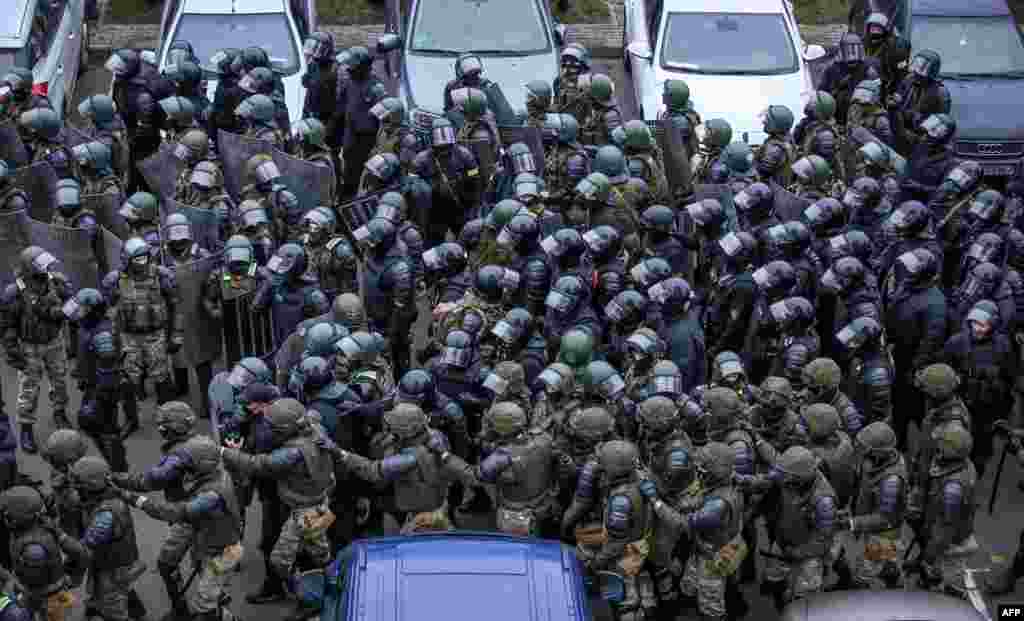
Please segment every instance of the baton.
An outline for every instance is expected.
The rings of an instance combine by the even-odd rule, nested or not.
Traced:
[[[999,461],[993,482],[988,504],[988,514],[992,515],[1005,463],[1010,447],[1012,443],[1010,438],[1008,437],[1005,442]]]

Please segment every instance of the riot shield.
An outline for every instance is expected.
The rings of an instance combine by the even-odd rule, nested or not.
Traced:
[[[493,113],[496,124],[503,125],[515,125],[520,123],[518,116],[497,82],[489,81],[482,91],[487,95],[489,109]]]
[[[74,127],[70,125],[65,124],[62,130],[62,136],[64,144],[68,149],[72,149],[76,146],[93,141],[93,137],[87,132]]]
[[[400,186],[395,186],[360,196],[349,202],[338,206],[337,210],[344,225],[349,228],[347,232],[351,234],[361,227],[366,225],[376,212],[379,199],[383,194],[392,191],[400,191]]]
[[[163,200],[175,199],[176,194],[177,182],[182,172],[186,171],[186,163],[174,155],[172,148],[168,145],[162,145],[158,151],[137,164],[139,170],[150,188],[160,195]]]
[[[534,160],[540,171],[539,176],[543,173],[545,158],[545,153],[540,129],[535,127],[521,126],[499,125],[498,129],[502,144],[506,148],[517,142],[523,142],[530,148],[534,158]]]
[[[218,359],[221,352],[221,323],[209,315],[203,305],[203,293],[211,272],[217,268],[220,262],[220,257],[210,257],[174,268],[180,307],[177,311],[183,315],[185,331],[184,345],[182,351],[184,361],[191,367]]]
[[[27,165],[29,161],[28,152],[23,143],[17,131],[17,128],[11,123],[4,123],[0,125],[0,158],[11,168],[15,168]]]
[[[234,363],[229,363],[226,371],[217,374],[212,380],[208,389],[210,416],[210,431],[216,441],[220,443],[221,429],[224,419],[229,417],[237,405],[234,388],[228,383],[227,378]]]
[[[666,178],[673,196],[687,195],[692,185],[692,175],[690,167],[690,154],[678,131],[673,127],[665,125],[665,121],[659,120],[657,121],[647,121],[662,152],[662,159]]]
[[[874,136],[872,132],[866,128],[859,126],[850,129],[846,142],[849,148],[854,151],[869,143],[874,142],[887,151],[894,170],[901,177],[906,175],[907,162],[906,159],[883,141]]]
[[[61,261],[57,269],[65,275],[76,291],[82,288],[97,288],[101,277],[99,261],[92,245],[90,233],[83,229],[61,227],[32,220],[30,221],[31,243],[44,248]]]
[[[836,55],[833,53],[814,60],[807,61],[806,65],[813,85],[816,90],[821,83],[827,69],[836,62]]]
[[[293,157],[278,150],[273,150],[272,156],[284,179],[283,184],[297,196],[304,212],[320,206],[333,207],[333,191],[335,183],[334,171],[326,166],[317,164]]]
[[[496,158],[497,156],[494,143],[488,140],[471,140],[463,144],[473,152],[476,157],[481,178],[486,182],[493,176],[496,166]],[[542,167],[544,163],[540,162],[537,166]]]
[[[215,212],[209,209],[201,209],[185,205],[170,199],[163,199],[161,210],[161,216],[162,222],[168,216],[174,213],[181,213],[187,217],[192,227],[193,239],[203,248],[212,252],[218,251],[222,245],[220,238],[220,223]]]
[[[34,220],[47,223],[51,222],[56,209],[56,186],[58,181],[57,174],[49,162],[41,161],[15,170],[14,185],[24,190],[29,195],[29,214]]]
[[[254,139],[219,129],[218,144],[224,176],[225,188],[229,194],[237,203],[241,202],[241,190],[245,185],[245,165],[252,156],[263,153],[273,156],[273,146],[268,142]]]
[[[130,233],[128,225],[118,213],[125,200],[123,194],[104,193],[81,196],[81,200],[83,208],[92,210],[99,224],[123,240],[128,239]]]
[[[31,220],[26,210],[16,212],[0,214],[0,290],[15,280],[14,269],[18,261],[18,256],[21,251],[31,244],[32,234]]]
[[[812,201],[798,197],[787,189],[779,185],[773,181],[771,184],[774,194],[774,212],[777,218],[784,222],[792,220],[800,220],[804,210],[812,204]]]
[[[121,269],[121,252],[123,245],[123,240],[113,233],[105,228],[101,228],[100,231],[103,246],[102,249],[106,263],[104,268],[107,273]],[[104,273],[101,278],[105,275]]]
[[[257,312],[252,308],[257,289],[255,285],[250,288],[231,289],[221,286],[222,308],[222,325],[225,351],[225,364],[229,369],[242,358],[252,356],[265,359],[274,352],[273,329],[271,314],[269,309]]]
[[[694,184],[691,202],[696,202],[706,199],[714,199],[720,202],[726,215],[725,231],[730,232],[739,230],[738,214],[734,204],[732,190],[727,184]]]

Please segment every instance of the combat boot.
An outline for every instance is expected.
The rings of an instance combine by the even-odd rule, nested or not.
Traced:
[[[246,602],[253,604],[264,604],[271,603],[283,600],[286,595],[283,582],[277,576],[268,558],[265,558],[264,562],[265,566],[265,577],[259,591],[246,595]]]
[[[23,451],[28,454],[38,454],[38,449],[34,438],[33,425],[31,424],[22,424],[20,434],[20,444]]]
[[[121,431],[121,439],[125,439],[140,429],[140,425],[138,409],[137,392],[136,388],[129,383],[122,385],[122,407],[125,419],[125,425]]]
[[[156,392],[157,406],[162,405],[177,398],[176,392],[176,388],[173,382],[168,379],[164,381],[160,382],[156,385]]]

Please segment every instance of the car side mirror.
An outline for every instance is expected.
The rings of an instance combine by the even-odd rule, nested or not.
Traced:
[[[385,54],[400,49],[402,45],[402,38],[396,34],[388,33],[379,37],[377,43],[376,50],[378,54]]]
[[[803,57],[805,61],[810,62],[823,58],[828,54],[823,46],[815,44],[805,46],[803,53]]]
[[[556,46],[563,47],[566,41],[568,33],[568,28],[563,24],[556,24],[553,29],[553,36]]]
[[[627,46],[627,53],[632,56],[651,62],[653,59],[653,52],[648,44],[634,41]]]

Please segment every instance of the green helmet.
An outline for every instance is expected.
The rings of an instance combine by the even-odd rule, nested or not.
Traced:
[[[498,363],[493,370],[493,374],[502,380],[507,386],[506,391],[509,393],[517,393],[523,391],[526,386],[526,376],[524,368],[519,362],[506,360]]]
[[[613,81],[605,74],[596,73],[592,75],[590,82],[589,96],[595,102],[601,105],[606,106],[612,102],[615,90]]]
[[[731,172],[739,174],[746,174],[752,169],[754,160],[753,152],[748,144],[743,142],[732,142],[723,150],[722,159],[726,166]]]
[[[602,173],[598,172],[592,172],[580,181],[575,188],[575,192],[585,200],[589,202],[596,202],[602,204],[606,203],[611,191],[611,183],[608,177]]]
[[[915,386],[931,398],[937,400],[946,400],[953,396],[960,383],[959,377],[952,367],[944,363],[932,364],[917,372],[915,379]]]
[[[547,367],[538,375],[537,379],[543,386],[546,393],[551,394],[569,395],[573,392],[575,383],[575,378],[573,369],[568,365],[562,362],[555,362]]]
[[[870,458],[875,465],[885,465],[894,457],[899,455],[896,433],[886,422],[878,421],[870,424],[858,432],[856,439],[857,444],[866,457]]]
[[[834,433],[840,429],[841,421],[838,411],[832,405],[821,403],[816,403],[809,406],[803,411],[802,415],[810,440],[816,444],[820,444],[832,437]]]
[[[112,163],[112,152],[110,147],[101,141],[91,141],[93,142],[84,143],[77,145],[71,149],[73,156],[80,166],[99,172],[104,171],[110,171]]]
[[[46,441],[43,450],[44,459],[55,468],[62,469],[72,465],[88,453],[88,442],[78,431],[71,429],[58,429],[51,434]]]
[[[417,437],[426,432],[428,424],[428,418],[420,407],[411,403],[400,403],[384,414],[384,425],[386,430],[401,440],[409,440]]]
[[[717,118],[706,121],[703,125],[704,128],[702,141],[710,147],[718,149],[723,149],[731,143],[733,134],[731,126],[726,120]]]
[[[190,456],[190,470],[199,477],[204,477],[216,472],[221,464],[220,446],[208,436],[202,435],[197,435],[188,439],[183,446],[183,451]],[[273,410],[273,404],[270,409]]]
[[[23,112],[19,117],[19,125],[33,134],[49,142],[53,142],[59,139],[63,125],[59,117],[56,112],[49,108],[41,107],[37,107]]]
[[[765,132],[771,134],[788,134],[792,128],[795,121],[793,112],[787,106],[781,105],[770,105],[761,113],[761,118]]]
[[[486,94],[480,89],[467,89],[468,93],[462,107],[462,111],[467,120],[478,120],[486,114],[488,109],[488,100]]]
[[[629,176],[626,160],[622,152],[618,147],[611,145],[604,145],[598,149],[593,162],[592,170],[603,174],[607,177],[611,184],[621,183],[627,180]]]
[[[71,485],[78,490],[96,494],[108,488],[108,480],[111,474],[110,466],[102,458],[95,456],[86,456],[77,460],[71,467],[70,478]]]
[[[590,363],[593,355],[593,340],[587,332],[577,329],[570,329],[561,337],[558,360],[577,370],[584,368]]]
[[[654,143],[651,131],[647,124],[641,120],[630,120],[623,125],[625,136],[624,147],[633,151],[646,151],[651,149]]]
[[[15,486],[4,491],[0,498],[0,510],[3,514],[4,521],[9,528],[19,530],[30,527],[36,523],[45,508],[43,497],[36,489],[26,486]]]
[[[524,209],[524,205],[516,199],[504,199],[496,204],[487,217],[485,221],[486,226],[496,231],[500,231],[518,213]]]
[[[305,144],[322,148],[326,146],[325,139],[326,129],[321,121],[313,117],[308,117],[300,120],[293,124],[291,128],[293,137]]]
[[[802,379],[805,386],[813,398],[818,399],[830,400],[832,393],[839,388],[842,378],[842,373],[837,363],[829,358],[818,358],[805,365],[802,371]]]
[[[191,161],[196,161],[205,160],[209,153],[209,147],[210,141],[207,132],[198,128],[193,128],[185,132],[179,140],[179,145],[188,150],[188,156]]]
[[[117,112],[117,107],[115,102],[111,96],[104,94],[95,94],[87,97],[81,102],[77,108],[81,116],[90,120],[98,126],[105,126],[115,121]]]
[[[634,475],[639,462],[637,447],[631,442],[620,440],[614,440],[604,443],[597,449],[597,455],[603,474],[611,480],[616,480],[630,477]]]
[[[527,428],[528,421],[526,413],[521,406],[514,402],[502,401],[491,407],[485,415],[485,424],[496,436],[505,438],[516,436]]]
[[[792,165],[792,172],[802,184],[818,187],[827,183],[832,178],[832,172],[831,167],[825,159],[817,155],[813,154],[801,158]]]
[[[721,442],[712,441],[704,445],[698,453],[698,474],[706,489],[729,484],[733,476],[736,462],[736,452],[734,448]]]
[[[969,458],[973,447],[973,438],[971,433],[966,429],[959,425],[947,425],[943,430],[937,439],[937,458],[942,461],[960,461]]]
[[[823,121],[829,121],[834,117],[836,109],[836,103],[832,95],[825,91],[813,91],[810,95],[808,101],[805,106],[805,114],[816,120]]]
[[[663,93],[663,102],[668,110],[677,112],[686,110],[689,104],[690,98],[690,89],[685,81],[677,79],[669,79],[664,82]]]
[[[817,476],[819,463],[817,457],[808,449],[802,446],[795,446],[788,449],[781,455],[776,463],[776,467],[784,476],[783,483],[793,483],[803,488],[814,481]]]
[[[791,384],[787,378],[775,376],[769,376],[762,381],[758,391],[758,401],[771,409],[781,409],[789,406],[792,401],[793,392]]]
[[[665,233],[672,233],[676,225],[676,214],[672,209],[664,205],[652,205],[642,212],[641,217],[641,221],[646,228]]]
[[[661,396],[654,396],[643,401],[639,407],[639,415],[644,428],[651,433],[668,433],[674,430],[678,422],[678,409],[676,405],[671,399]]]
[[[267,410],[265,416],[269,424],[275,447],[279,446],[284,441],[299,434],[306,427],[306,409],[299,401],[289,398],[276,400]]]
[[[588,407],[571,415],[567,425],[573,438],[587,444],[592,449],[598,443],[612,436],[615,429],[615,422],[608,410],[602,407]]]
[[[125,203],[120,207],[119,214],[130,223],[149,224],[156,224],[159,220],[159,202],[156,196],[148,192],[136,192],[126,199]]]
[[[193,433],[197,419],[190,405],[180,401],[170,401],[158,407],[154,418],[157,428],[161,435],[173,437],[183,437]]]
[[[195,106],[190,99],[179,96],[172,96],[160,100],[158,104],[167,119],[180,127],[188,127],[194,122],[196,114]]]

